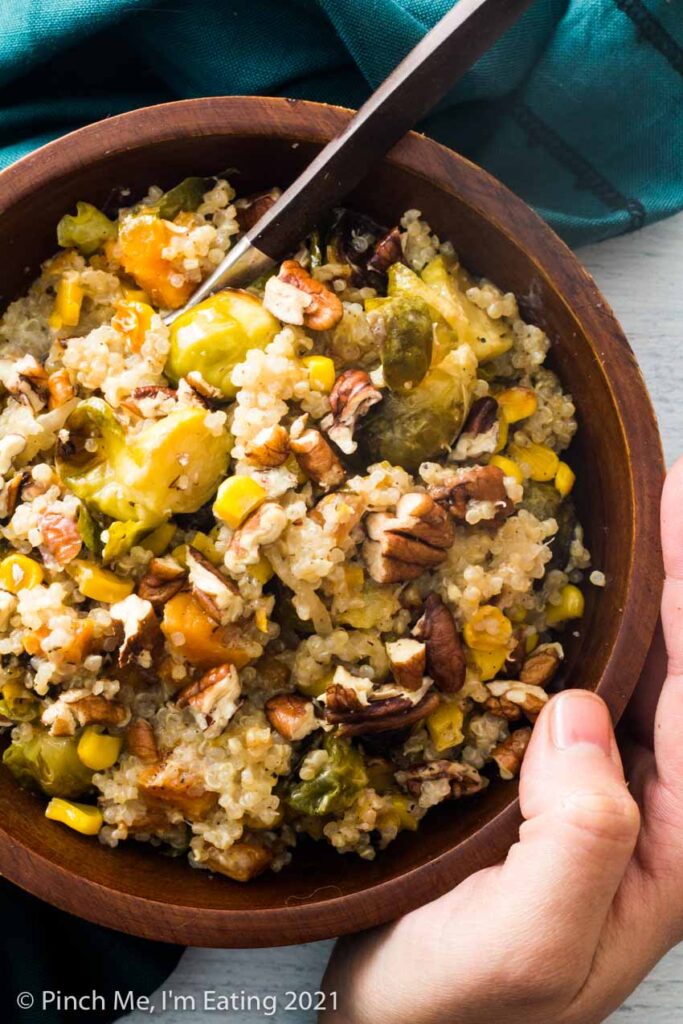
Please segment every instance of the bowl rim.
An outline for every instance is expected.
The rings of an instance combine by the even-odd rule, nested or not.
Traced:
[[[584,327],[600,363],[618,368],[633,381],[627,396],[615,393],[612,372],[605,373],[629,456],[628,494],[633,515],[633,545],[627,570],[628,592],[611,656],[596,688],[618,720],[632,692],[619,677],[619,663],[627,652],[634,681],[642,667],[658,617],[662,578],[657,497],[662,484],[664,463],[655,415],[635,357],[619,325],[595,283],[566,245],[528,205],[482,168],[426,136],[411,132],[386,156],[386,162],[428,179],[447,192],[454,193],[453,177],[457,178],[457,191],[524,250],[546,277],[556,280],[561,297]],[[520,820],[518,801],[513,800],[480,829],[452,849],[397,876],[363,890],[315,903],[316,892],[294,906],[247,910],[231,910],[162,903],[87,879],[50,860],[49,852],[39,852],[16,842],[0,820],[0,870],[8,879],[50,903],[99,924],[147,938],[194,945],[235,946],[275,945],[317,940],[382,924],[442,894],[468,873],[500,859],[515,838]],[[0,211],[73,169],[74,162],[83,165],[122,151],[146,147],[190,135],[265,135],[323,144],[344,127],[354,111],[327,104],[276,97],[229,96],[188,99],[144,107],[83,127],[37,149],[0,172]],[[431,155],[429,174],[423,172],[424,154]],[[645,590],[634,590],[635,579],[647,585]],[[650,501],[635,500],[646,493]]]

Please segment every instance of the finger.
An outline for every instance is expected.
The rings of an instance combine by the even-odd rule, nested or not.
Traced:
[[[617,733],[620,738],[620,747],[623,751],[621,738],[625,735],[643,747],[654,750],[654,727],[657,707],[667,672],[667,656],[661,620],[659,619],[647,658],[632,698],[625,712]]]

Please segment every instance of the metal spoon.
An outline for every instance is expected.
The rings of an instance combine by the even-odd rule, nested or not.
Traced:
[[[358,111],[342,132],[328,143],[305,170],[227,254],[211,275],[198,287],[185,306],[166,315],[167,324],[220,288],[245,286],[271,269],[313,229],[323,213],[335,205],[357,185],[380,158],[445,95],[448,90],[530,5],[533,0],[460,0],[412,50]]]

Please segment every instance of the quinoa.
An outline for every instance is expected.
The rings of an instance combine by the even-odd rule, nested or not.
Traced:
[[[486,684],[514,679],[523,659],[550,639],[560,660],[562,628],[583,613],[582,580],[605,587],[605,574],[593,568],[570,497],[572,472],[559,462],[577,430],[574,402],[545,362],[551,343],[541,329],[523,321],[514,295],[467,273],[453,248],[414,210],[406,211],[391,235],[396,260],[387,267],[379,258],[386,229],[350,211],[337,212],[318,249],[308,242],[275,275],[243,292],[227,291],[166,326],[164,312],[179,307],[233,245],[252,200],[219,179],[188,179],[169,193],[155,186],[111,220],[85,203],[59,224],[60,251],[0,318],[0,725],[11,737],[3,759],[19,782],[47,795],[89,802],[100,810],[99,840],[111,847],[133,839],[186,855],[191,865],[241,881],[286,866],[301,833],[370,860],[404,829],[415,830],[432,805],[481,791],[497,773],[495,750],[526,718]],[[450,665],[459,665],[457,682],[443,677],[428,626],[435,609],[451,623]],[[505,420],[503,391],[522,395],[526,416]],[[414,346],[415,365],[405,365],[405,346]],[[410,677],[401,649],[417,659]],[[93,759],[105,732],[113,742]],[[221,321],[215,334],[201,310]],[[480,431],[475,411],[489,417]]]

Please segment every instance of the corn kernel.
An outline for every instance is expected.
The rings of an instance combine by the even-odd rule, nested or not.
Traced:
[[[499,426],[498,439],[494,451],[498,453],[503,451],[507,444],[509,435],[509,424],[502,410],[498,418],[498,428]]]
[[[43,568],[39,563],[25,555],[17,554],[12,554],[3,559],[0,563],[0,587],[14,594],[23,589],[31,589],[41,584],[44,577]]]
[[[131,579],[124,579],[109,570],[105,570],[94,563],[83,560],[76,560],[70,563],[68,570],[75,580],[79,590],[85,597],[105,603],[112,604],[122,600],[133,592],[135,582]]]
[[[202,532],[197,531],[190,540],[190,544],[210,561],[215,566],[220,565],[223,559],[214,542],[210,536]]]
[[[512,632],[512,624],[498,607],[491,605],[481,605],[463,629],[463,635],[466,645],[475,650],[489,650],[493,647],[505,647],[509,642]]]
[[[526,634],[524,643],[525,645],[525,653],[528,655],[534,651],[538,645],[539,641],[539,635],[536,629],[532,627],[530,627]]]
[[[255,623],[258,630],[263,633],[267,632],[268,626],[268,617],[266,611],[262,608],[258,608],[255,613],[254,618]]]
[[[514,444],[509,445],[508,453],[513,460],[519,464],[522,469],[527,468],[529,477],[535,482],[547,482],[553,480],[559,466],[558,455],[547,446],[531,443],[526,446],[521,446]]]
[[[564,497],[568,495],[573,488],[576,478],[575,474],[571,468],[567,463],[560,461],[555,475],[554,482],[557,491]]]
[[[327,394],[331,392],[335,382],[336,376],[333,360],[328,357],[317,355],[307,356],[302,360],[303,364],[309,371],[309,385],[312,390]]]
[[[518,484],[523,484],[523,475],[519,466],[511,459],[501,455],[493,455],[490,460],[490,464],[498,467],[503,472],[505,476],[514,478]]]
[[[527,611],[522,605],[516,608],[508,610],[507,615],[514,624],[520,624],[525,622],[527,617]]]
[[[246,570],[248,574],[264,586],[273,577],[274,571],[270,563],[265,555],[261,555],[258,561],[254,564],[248,566]]]
[[[100,732],[97,727],[86,727],[80,738],[77,747],[77,753],[79,758],[84,765],[94,771],[103,771],[112,767],[118,760],[122,747],[122,737],[108,735]]]
[[[45,818],[62,823],[75,830],[85,835],[97,835],[103,823],[103,814],[97,807],[73,802],[56,797],[51,799],[45,811]]]
[[[547,625],[557,625],[566,621],[582,617],[585,605],[584,595],[578,587],[572,584],[566,584],[560,592],[560,600],[558,604],[550,604],[546,607],[545,614]]]
[[[464,716],[463,709],[456,703],[450,701],[441,703],[427,718],[426,722],[428,731],[433,745],[437,752],[441,752],[463,742],[464,736],[462,728]]]
[[[533,390],[523,387],[512,387],[499,392],[495,397],[504,414],[506,421],[511,424],[527,418],[535,412],[538,406],[537,397]]]
[[[469,649],[468,654],[477,669],[479,673],[480,680],[485,682],[495,678],[502,668],[508,656],[508,646],[493,646],[487,649]]]
[[[411,831],[417,831],[418,823],[414,816],[410,814],[408,798],[404,795],[399,793],[395,793],[390,796],[391,809],[381,816],[380,826],[385,827],[391,825],[395,826],[398,830],[405,829]]]
[[[140,546],[146,550],[151,551],[153,555],[160,556],[166,551],[176,531],[176,526],[172,523],[163,523],[140,541]]]
[[[255,480],[248,476],[234,476],[228,478],[220,485],[213,507],[214,514],[233,529],[237,529],[244,521],[248,515],[261,505],[267,496],[266,490]]]
[[[65,326],[69,327],[78,326],[84,293],[82,287],[73,276],[63,276],[60,281],[57,289],[55,301],[52,313],[49,319],[49,324],[53,329],[58,330]]]

